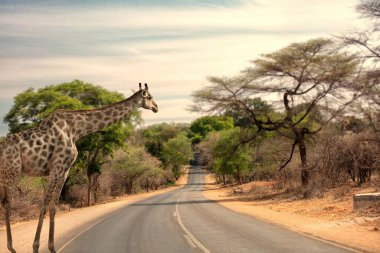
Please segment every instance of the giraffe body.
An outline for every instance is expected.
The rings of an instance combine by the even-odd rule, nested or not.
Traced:
[[[44,197],[42,201],[38,225],[33,246],[33,251],[38,253],[40,237],[44,216],[49,205],[50,222],[49,237],[49,248],[51,252],[55,252],[54,245],[54,227],[55,205],[59,198],[64,183],[67,177],[70,168],[76,159],[78,154],[75,142],[82,137],[101,130],[127,117],[138,107],[142,107],[157,112],[158,108],[148,90],[147,84],[143,90],[140,83],[140,90],[128,99],[102,108],[90,110],[57,110],[50,115],[37,126],[19,133],[7,135],[0,143],[0,200],[5,212],[5,220],[6,224],[8,249],[12,252],[16,252],[13,247],[10,225],[10,196],[16,189],[20,175],[23,174],[31,176],[47,176],[48,180]]]

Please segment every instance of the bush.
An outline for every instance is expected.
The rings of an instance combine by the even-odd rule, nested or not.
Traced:
[[[131,194],[140,191],[141,187],[148,191],[150,189],[156,189],[166,183],[165,173],[161,166],[161,162],[159,160],[148,153],[141,147],[130,147],[125,152],[121,151],[117,152],[115,159],[111,162],[110,167],[111,196],[117,196],[125,194]]]

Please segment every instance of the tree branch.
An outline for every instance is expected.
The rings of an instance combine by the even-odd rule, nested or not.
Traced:
[[[291,151],[290,156],[286,162],[279,168],[279,172],[280,171],[288,165],[292,159],[295,147],[298,143],[297,139],[293,144],[292,147]]]

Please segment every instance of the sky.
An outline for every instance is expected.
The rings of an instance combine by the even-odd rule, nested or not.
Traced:
[[[72,81],[76,79],[102,86],[110,90],[121,92],[127,97],[132,95],[131,89],[137,89],[139,82],[149,83],[150,91],[159,107],[159,112],[155,114],[150,111],[143,111],[142,117],[146,125],[163,122],[190,122],[201,115],[187,111],[192,102],[191,93],[207,85],[207,76],[233,76],[250,66],[250,61],[256,59],[261,54],[273,52],[294,42],[299,42],[318,37],[328,37],[363,28],[363,22],[354,9],[359,0],[321,0],[317,1],[291,0],[111,0],[0,0],[0,135],[6,134],[8,130],[2,120],[13,104],[13,97],[30,87],[37,89],[49,85]]]

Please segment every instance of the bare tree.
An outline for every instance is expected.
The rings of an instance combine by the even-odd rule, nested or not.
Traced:
[[[252,62],[253,66],[243,71],[242,75],[233,78],[221,77],[209,77],[210,85],[193,93],[194,105],[191,110],[213,113],[221,113],[232,107],[241,109],[243,114],[248,114],[252,124],[260,131],[273,131],[292,140],[292,144],[289,157],[280,168],[282,169],[292,160],[294,151],[298,147],[301,163],[301,180],[303,185],[308,185],[310,173],[307,164],[307,154],[306,137],[319,131],[322,127],[333,119],[361,95],[358,91],[353,92],[353,86],[356,82],[356,78],[360,63],[356,56],[348,53],[339,48],[331,39],[314,39],[301,43],[294,43],[276,52],[264,55],[260,58]],[[245,102],[254,96],[264,98],[271,101],[271,107],[277,110],[277,113],[270,112],[258,114],[254,107]]]
[[[363,0],[356,6],[356,10],[363,15],[363,17],[374,19],[376,19],[380,18],[380,2],[377,0]]]
[[[356,6],[356,10],[362,15],[362,17],[372,21],[371,27],[364,31],[359,31],[340,37],[346,45],[352,46],[357,48],[360,57],[364,60],[367,67],[366,71],[363,72],[360,81],[357,85],[357,89],[365,90],[365,96],[368,102],[362,112],[369,121],[377,139],[380,140],[379,137],[380,136],[379,127],[380,116],[378,112],[380,109],[380,71],[378,66],[380,59],[380,45],[379,41],[380,31],[380,25],[379,21],[380,15],[380,2],[377,0],[363,0]]]

